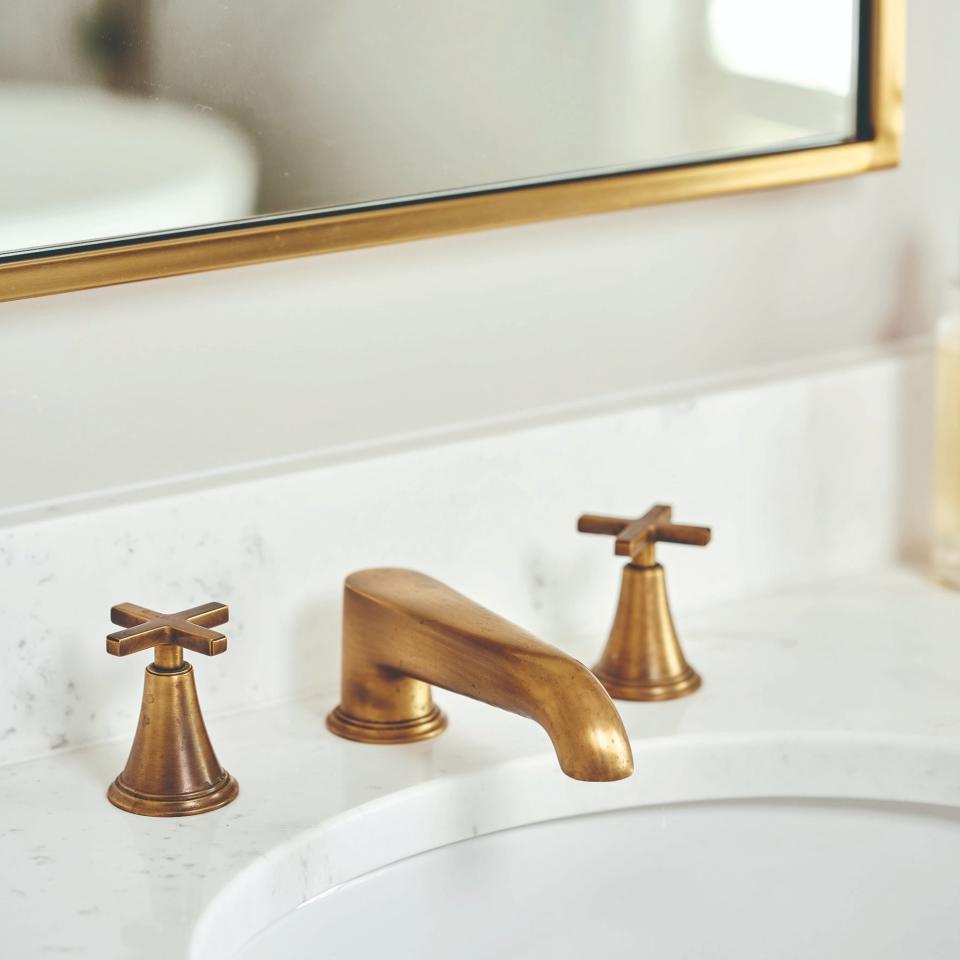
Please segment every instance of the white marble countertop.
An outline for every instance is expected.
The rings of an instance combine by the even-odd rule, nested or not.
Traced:
[[[941,590],[911,571],[895,569],[860,578],[813,585],[704,612],[679,624],[688,657],[705,678],[704,688],[693,697],[664,704],[619,704],[633,744],[637,773],[619,784],[579,784],[559,774],[546,736],[534,723],[443,692],[436,697],[450,715],[450,730],[431,742],[401,747],[373,747],[341,741],[325,731],[324,716],[336,694],[217,719],[207,724],[221,760],[242,785],[238,801],[220,811],[197,817],[163,820],[131,816],[109,806],[104,791],[124,763],[130,738],[0,768],[0,923],[7,956],[25,958],[62,955],[97,958],[223,956],[263,924],[350,874],[433,845],[538,819],[630,805],[738,796],[810,796],[912,801],[960,806],[960,595]],[[281,853],[305,834],[329,845],[323,870],[302,865],[294,883]],[[261,875],[276,865],[278,880],[265,897]],[[337,830],[350,849],[336,853],[330,839]],[[578,652],[590,659],[601,639]]]

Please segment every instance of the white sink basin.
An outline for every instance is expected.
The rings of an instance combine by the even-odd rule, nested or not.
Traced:
[[[253,212],[257,183],[257,162],[252,144],[235,124],[204,107],[120,96],[95,87],[0,83],[0,154],[3,158],[3,176],[0,180],[0,252],[178,229],[248,217]]]
[[[840,960],[956,960],[960,955],[960,879],[960,743],[940,737],[823,732],[792,735],[777,733],[653,738],[633,741],[637,773],[616,783],[581,783],[561,775],[552,752],[455,772],[455,755],[435,769],[430,749],[403,754],[398,748],[377,748],[351,759],[320,804],[338,810],[251,858],[225,885],[211,888],[193,927],[188,952],[191,960],[334,958],[565,958],[601,957],[612,948],[662,960],[682,958],[836,958]],[[414,778],[391,787],[391,763]]]
[[[764,960],[771,958],[955,958],[960,956],[960,878],[960,810],[916,805],[818,801],[733,801],[651,807],[560,820],[471,839],[394,864],[341,885],[301,907],[249,943],[238,955],[245,960],[390,957],[399,960],[509,958],[581,958],[630,953],[665,960],[715,957]]]

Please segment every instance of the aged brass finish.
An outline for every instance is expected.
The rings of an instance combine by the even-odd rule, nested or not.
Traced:
[[[111,621],[127,628],[107,636],[107,653],[122,657],[154,646],[154,661],[146,669],[140,719],[126,766],[107,791],[108,800],[116,806],[130,813],[159,817],[192,815],[214,810],[231,802],[239,793],[238,783],[219,764],[205,727],[197,696],[192,665],[183,661],[183,648],[212,657],[226,650],[226,637],[210,628],[228,621],[228,607],[214,602],[166,616],[128,602],[111,608]]]
[[[323,214],[293,222],[239,228],[0,263],[0,301],[176,275],[540,221],[849,176],[896,166],[900,157],[905,39],[905,0],[872,0],[870,120],[873,138],[838,145],[747,158],[489,192],[448,199],[396,204],[342,214]]]
[[[710,542],[711,530],[705,527],[675,524],[671,522],[672,512],[670,506],[658,505],[634,521],[613,517],[584,515],[579,518],[578,531],[615,536],[615,554],[631,558],[623,571],[619,603],[607,644],[594,672],[612,697],[620,699],[650,701],[673,699],[692,693],[701,686],[701,678],[685,659],[674,626],[667,597],[663,567],[655,559],[655,543],[661,541],[703,546]]]
[[[584,665],[430,577],[405,569],[371,569],[350,574],[344,586],[342,688],[341,703],[327,718],[328,729],[339,736],[365,743],[409,743],[438,735],[447,722],[432,701],[431,683],[537,721],[549,734],[562,770],[573,779],[608,782],[628,777],[634,770],[630,745],[617,710],[597,680]]]

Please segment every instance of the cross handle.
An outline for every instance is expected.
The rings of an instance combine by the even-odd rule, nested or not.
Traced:
[[[124,656],[153,647],[155,652],[155,665],[163,669],[180,669],[183,664],[182,652],[184,648],[196,653],[212,656],[225,652],[228,642],[224,635],[210,628],[227,622],[229,614],[227,605],[217,602],[212,602],[172,614],[164,614],[130,603],[114,605],[111,610],[112,623],[127,628],[107,635],[106,650],[111,655]]]
[[[578,521],[578,530],[585,533],[611,535],[615,537],[615,554],[629,557],[631,562],[650,567],[656,563],[654,550],[656,542],[667,542],[701,546],[707,545],[711,538],[711,531],[709,527],[672,523],[672,507],[665,505],[656,505],[636,520],[601,515],[583,514]]]

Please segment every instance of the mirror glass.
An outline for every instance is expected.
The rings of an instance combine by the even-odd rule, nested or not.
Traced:
[[[858,63],[865,26],[859,0],[436,0],[272,0],[270,4],[236,0],[5,0],[0,8],[0,257],[124,237],[160,235],[208,226],[308,216],[324,210],[681,165],[846,142],[858,138]]]

